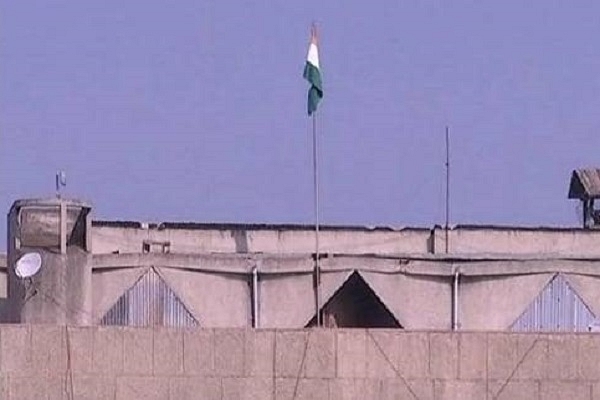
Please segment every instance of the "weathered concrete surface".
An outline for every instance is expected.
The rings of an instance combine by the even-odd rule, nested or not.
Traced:
[[[577,228],[538,228],[516,227],[495,227],[475,226],[463,227],[459,226],[448,231],[449,252],[453,254],[471,254],[486,253],[509,254],[541,254],[595,256],[600,255],[600,230],[585,230]],[[445,253],[445,231],[440,228],[434,230],[433,240],[435,253]]]
[[[14,206],[9,217],[8,268],[4,270],[0,261],[0,321],[96,325],[122,295],[151,267],[156,271],[201,326],[207,328],[241,328],[254,326],[277,329],[293,329],[305,327],[315,315],[314,263],[314,233],[311,226],[287,225],[204,224],[184,223],[144,224],[133,222],[92,221],[86,212],[78,215],[73,207],[67,209],[68,245],[89,252],[82,255],[72,251],[62,254],[24,245],[37,245],[51,236],[55,248],[57,237],[45,233],[58,231],[56,210],[57,200],[53,200],[38,210],[39,202],[19,201],[14,204],[32,208],[20,218]],[[453,273],[460,272],[457,325],[464,330],[508,330],[553,276],[560,272],[595,315],[600,315],[600,230],[579,229],[457,226],[447,232],[441,228],[332,227],[321,230],[321,305],[327,302],[353,273],[357,272],[401,327],[416,330],[443,330],[451,328],[453,320]],[[39,290],[25,302],[24,282],[16,279],[11,268],[18,256],[29,249],[43,253],[46,267],[33,279]],[[12,295],[10,301],[1,298],[6,280]],[[259,270],[258,286],[253,288],[252,268]],[[445,254],[446,233],[448,234],[449,254]],[[345,311],[340,305],[338,314],[343,316]],[[254,316],[254,298],[258,309]]]
[[[308,227],[287,230],[283,224],[280,228],[276,226],[268,228],[255,228],[249,227],[241,230],[215,224],[213,228],[209,226],[195,229],[165,229],[134,227],[102,226],[97,225],[92,228],[94,240],[94,253],[98,254],[118,252],[123,253],[141,253],[144,241],[169,243],[171,253],[264,253],[281,254],[310,253],[314,251],[314,230]],[[355,254],[384,253],[427,253],[430,233],[428,229],[372,229],[364,228],[344,229],[323,227],[320,236],[320,244],[322,252]]]
[[[311,273],[314,264],[308,256],[279,257],[272,255],[257,255],[253,258],[238,255],[128,254],[95,255],[79,254],[79,258],[69,255],[48,254],[49,264],[67,262],[70,273],[64,276],[51,271],[60,290],[45,298],[44,316],[62,324],[68,316],[98,323],[104,314],[137,279],[152,266],[164,266],[167,283],[180,297],[195,317],[203,321],[202,327],[251,327],[251,288],[248,283],[253,265],[260,265],[259,300],[260,326],[266,328],[302,328],[314,314],[314,296]],[[459,288],[459,326],[466,330],[507,330],[556,272],[561,272],[584,301],[597,316],[600,311],[600,276],[600,261],[560,260],[539,260],[531,259],[460,263],[440,259],[410,260],[407,266],[398,267],[399,260],[352,256],[323,258],[321,266],[324,271],[322,293],[325,302],[344,282],[344,278],[355,270],[359,272],[403,326],[409,329],[448,329],[451,324],[452,298],[452,277],[449,272],[452,265],[463,267]],[[0,321],[12,321],[6,315],[8,308],[2,294],[3,272],[0,264]],[[91,282],[80,278],[79,273],[87,271],[91,267],[93,271]],[[92,302],[91,316],[86,312]]]
[[[497,259],[480,256],[457,256],[450,258],[433,255],[408,257],[345,255],[325,257],[321,260],[321,304],[325,304],[355,271],[403,327],[414,330],[450,330],[452,323],[454,269],[460,272],[458,292],[458,326],[464,330],[507,330],[557,273],[561,273],[595,315],[600,314],[600,260],[568,258],[547,258],[519,256]],[[97,323],[118,298],[150,268],[155,268],[204,328],[252,327],[253,301],[252,270],[256,266],[259,276],[257,290],[258,304],[258,326],[262,328],[295,329],[304,327],[315,314],[313,275],[314,261],[309,254],[287,255],[259,254],[110,254],[94,255],[92,261],[93,320]]]
[[[556,228],[539,228],[458,226],[448,231],[449,254],[445,254],[445,229],[331,227],[321,231],[322,273],[321,304],[325,303],[354,271],[358,272],[401,326],[410,329],[442,330],[451,328],[453,305],[453,273],[458,270],[460,276],[458,294],[458,327],[467,330],[508,330],[556,273],[561,273],[595,315],[600,313],[600,230]],[[256,266],[260,276],[257,291],[258,315],[254,326],[265,328],[302,328],[315,316],[315,298],[312,273],[314,266],[314,233],[310,226],[220,224],[147,224],[99,221],[91,228],[93,239],[93,320],[97,323],[118,298],[137,278],[137,272],[150,267],[160,269],[165,280],[204,328],[253,327],[253,293],[251,272]],[[144,242],[168,244],[169,254],[143,254]]]
[[[17,220],[16,230],[9,230],[9,241],[14,240],[13,246],[17,248],[21,247],[35,247],[60,249],[62,240],[88,250],[87,235],[87,225],[91,222],[88,217],[91,207],[83,201],[69,199],[47,198],[45,199],[30,199],[16,200],[10,209],[8,218]],[[64,208],[64,214],[61,216],[61,208]],[[65,220],[61,221],[64,215]]]
[[[107,399],[116,400],[147,399],[166,400],[197,399],[226,400],[230,399],[267,400],[308,399],[343,400],[420,399],[425,400],[460,399],[487,400],[574,399],[591,400],[600,397],[600,379],[597,360],[600,338],[598,334],[543,334],[416,332],[387,329],[377,330],[317,329],[295,330],[201,329],[182,330],[48,326],[42,325],[0,325],[0,399]]]
[[[170,251],[174,253],[252,253],[295,254],[310,253],[314,251],[314,231],[310,226],[288,225],[273,225],[269,226],[234,224],[182,224],[178,227],[166,228],[160,224],[121,223],[120,222],[96,222],[92,228],[95,254],[115,253],[141,253],[144,241],[169,244]],[[458,226],[448,231],[449,254],[543,254],[591,256],[600,256],[600,231],[574,228],[554,228]],[[320,236],[320,244],[322,253],[355,254],[445,254],[446,231],[438,227],[432,229],[422,228],[407,228],[403,229],[356,227],[323,227]]]
[[[27,323],[44,323],[86,325],[91,324],[92,300],[92,288],[91,243],[89,227],[91,223],[89,206],[81,201],[51,198],[53,199],[35,199],[15,201],[8,215],[8,248],[6,272],[8,276],[8,304],[1,314],[6,314],[4,321]],[[27,279],[20,279],[14,270],[19,258],[28,252],[37,252],[41,257],[41,267],[37,273]]]
[[[68,248],[66,254],[60,254],[50,251],[35,249],[42,257],[43,268],[27,282],[21,279],[11,279],[12,289],[11,297],[17,297],[12,304],[17,304],[15,312],[19,317],[18,322],[27,323],[90,325],[91,321],[92,309],[92,272],[90,260],[91,254],[75,247]],[[27,251],[23,249],[18,253],[22,254]],[[28,298],[25,303],[21,298]],[[19,293],[24,297],[18,298]]]

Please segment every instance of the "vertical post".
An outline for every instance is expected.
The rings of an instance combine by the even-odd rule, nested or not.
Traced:
[[[446,168],[446,188],[445,211],[445,253],[448,254],[449,250],[449,231],[450,209],[450,152],[449,129],[446,125],[445,132],[446,156],[446,160],[445,164]],[[452,291],[453,296],[452,305],[452,330],[456,332],[459,328],[459,278],[460,274],[458,268],[454,272]]]
[[[92,221],[91,217],[90,210],[88,210],[85,215],[85,222],[86,230],[84,240],[85,238],[85,250],[90,253],[92,253]]]
[[[60,202],[59,209],[60,207],[60,250],[61,254],[66,254],[67,244],[67,208],[66,204],[63,200],[59,200]]]
[[[453,288],[453,301],[452,324],[452,330],[456,332],[459,328],[459,281],[460,273],[458,268],[454,271]]]
[[[252,282],[253,300],[253,328],[259,328],[260,325],[259,320],[259,311],[258,288],[258,267],[255,265],[252,270]]]
[[[582,199],[583,209],[583,228],[587,229],[591,227],[590,208],[590,200],[588,199],[584,199],[583,201]]]
[[[315,230],[315,256],[314,279],[315,296],[316,316],[316,322],[318,328],[322,326],[321,316],[320,281],[320,256],[319,233],[320,226],[319,225],[319,190],[318,167],[318,141],[316,125],[316,112],[313,112],[312,117],[313,154],[313,173],[314,195]]]
[[[450,195],[450,168],[449,145],[449,129],[447,125],[445,131],[446,155],[446,164],[445,162],[446,170],[446,186],[445,209],[445,253],[449,253],[449,233]]]

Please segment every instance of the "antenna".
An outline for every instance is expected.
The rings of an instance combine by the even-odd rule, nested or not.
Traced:
[[[55,182],[56,186],[56,194],[57,198],[61,198],[61,188],[67,187],[66,186],[66,173],[62,170],[58,171],[57,170]]]
[[[25,253],[22,257],[18,259],[15,265],[15,271],[16,275],[20,278],[29,278],[36,274],[40,269],[42,265],[42,259],[39,253],[31,252],[33,253]]]
[[[446,154],[446,160],[445,164],[446,170],[446,187],[445,210],[445,253],[448,253],[449,249],[449,233],[450,205],[450,150],[449,133],[449,129],[446,125],[445,132]]]

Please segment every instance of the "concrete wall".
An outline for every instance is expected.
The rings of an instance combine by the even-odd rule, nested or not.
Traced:
[[[246,228],[241,224],[239,228],[215,227],[164,229],[153,227],[143,228],[134,223],[133,226],[96,225],[92,227],[93,252],[97,254],[116,253],[141,253],[144,241],[170,242],[170,252],[191,254],[212,253],[258,253],[281,254],[305,254],[314,252],[314,232],[308,227],[287,228],[283,225],[266,228],[254,228],[250,225]],[[600,256],[600,230],[585,230],[574,228],[538,228],[457,226],[448,232],[449,254],[502,254],[523,255],[538,254],[580,256],[585,257]],[[353,254],[445,254],[446,231],[440,228],[431,229],[411,228],[397,230],[384,228],[371,229],[334,227],[329,229],[325,228],[321,231],[320,244],[322,253]]]
[[[412,330],[436,330],[451,329],[454,308],[453,285],[456,271],[460,272],[457,295],[456,320],[460,328],[470,330],[508,330],[558,272],[563,277],[596,317],[600,316],[600,261],[594,259],[564,258],[530,258],[517,256],[505,259],[471,256],[446,258],[435,255],[416,257],[379,257],[353,255],[324,257],[321,261],[321,305],[327,304],[352,274],[358,274],[403,327]],[[80,317],[70,320],[99,325],[102,318],[124,293],[152,268],[159,275],[197,321],[205,328],[236,328],[256,326],[263,328],[303,328],[315,316],[315,299],[312,275],[314,263],[310,255],[289,256],[258,254],[106,254],[93,256],[90,286],[80,285],[69,293],[91,296],[91,305],[86,308],[71,306],[65,297],[50,296],[46,286],[38,286],[29,299],[29,305],[38,300],[48,300],[47,306],[38,308],[45,318],[42,322],[65,323],[65,316]],[[15,321],[2,313],[9,308],[0,299],[0,317],[5,322]],[[253,301],[256,297],[258,318],[253,319]],[[587,329],[587,321],[580,317],[581,329]],[[258,278],[255,286],[252,272],[256,267]],[[551,304],[552,309],[560,310],[558,306]]]
[[[13,400],[42,399],[178,400],[193,399],[219,400],[232,399],[281,400],[304,399],[334,400],[441,399],[582,400],[600,399],[600,334],[559,335],[536,335],[532,334],[412,332],[393,330],[182,330],[115,328],[77,328],[56,326],[0,325],[0,398]]]
[[[168,229],[102,226],[92,226],[93,252],[97,254],[118,252],[123,253],[141,253],[144,241],[169,242],[172,253],[262,253],[283,254],[306,253],[314,252],[314,232],[310,228],[298,229],[273,228],[269,229],[219,229],[215,228],[189,229]],[[402,230],[380,229],[329,229],[323,228],[320,237],[320,244],[322,252],[359,254],[378,253],[382,254],[405,253],[424,253],[428,251],[430,233],[429,229],[410,229]]]
[[[600,230],[567,229],[555,228],[532,228],[472,227],[457,227],[449,232],[449,252],[453,254],[479,254],[483,253],[510,254],[516,255],[520,254],[577,255],[583,257],[600,256]],[[435,251],[443,254],[445,243],[445,233],[443,229],[435,229]]]
[[[7,322],[73,324],[84,325],[90,323],[89,318],[92,308],[91,274],[90,229],[91,222],[89,206],[79,201],[57,198],[18,200],[14,202],[7,217],[8,230],[7,243],[7,296],[8,310],[1,310],[9,316]],[[31,251],[37,253],[40,257],[41,263],[36,273],[26,279],[20,278],[15,268],[20,258]]]
[[[560,274],[595,317],[600,317],[600,261],[594,259],[527,257],[516,256],[504,259],[468,256],[450,258],[433,255],[414,257],[382,257],[352,255],[321,258],[321,306],[331,300],[353,274],[358,274],[403,328],[415,330],[435,330],[452,329],[453,310],[457,310],[456,321],[460,328],[470,330],[508,330],[555,276]],[[235,328],[255,326],[263,328],[303,328],[315,316],[315,297],[312,275],[315,262],[310,255],[287,256],[264,254],[215,254],[193,255],[151,254],[114,254],[94,255],[92,280],[94,323],[98,323],[123,293],[151,268],[155,269],[203,328]],[[456,295],[457,307],[453,307],[455,272],[459,272]],[[258,311],[256,325],[251,325],[255,298]],[[548,303],[551,310],[567,311],[554,303]],[[258,277],[255,286],[252,271],[256,268]],[[582,325],[592,322],[579,318]],[[565,330],[570,325],[560,325]]]
[[[474,330],[507,330],[557,272],[563,275],[595,316],[600,317],[600,230],[466,226],[457,226],[447,232],[439,227],[431,229],[411,228],[323,227],[321,234],[321,252],[326,253],[320,263],[322,273],[321,304],[326,303],[352,273],[357,272],[403,327],[410,329],[450,329],[454,312],[459,328]],[[65,321],[62,310],[84,310],[80,314],[92,317],[76,319],[82,323],[97,324],[106,312],[149,268],[154,269],[202,326],[212,328],[257,326],[267,328],[299,328],[305,326],[315,314],[315,295],[312,281],[314,242],[314,233],[310,226],[290,225],[203,224],[187,223],[141,224],[136,222],[98,221],[92,224],[85,207],[85,232],[77,243],[91,244],[90,272],[86,262],[69,266],[68,271],[85,272],[88,284],[78,284],[77,273],[69,273],[68,278],[46,279],[42,270],[33,280],[37,289],[27,303],[39,311],[31,315],[48,315],[39,322],[75,323],[75,319]],[[38,231],[37,226],[55,226],[57,220],[55,206],[50,213],[33,208],[22,218],[15,212],[9,223],[9,268],[3,270],[0,262],[0,321],[27,321],[23,318],[7,318],[6,309],[17,309],[25,296],[20,291],[23,282],[8,279],[13,307],[5,306],[2,297],[6,292],[6,270],[14,275],[12,266],[18,255],[14,246],[23,244],[15,234],[25,232],[25,242],[46,243],[46,231],[59,231],[55,228]],[[72,217],[65,230],[74,234],[84,232],[76,228],[81,218]],[[162,254],[161,244],[169,244],[168,254]],[[455,292],[453,284],[455,273],[460,275]],[[255,285],[252,273],[255,267],[259,276]],[[151,254],[144,254],[144,246],[151,246]],[[48,307],[38,307],[44,297]],[[71,290],[63,283],[72,280]],[[37,285],[36,280],[45,281],[46,285]],[[446,235],[450,254],[446,254]],[[17,221],[21,221],[21,229],[17,229]]]

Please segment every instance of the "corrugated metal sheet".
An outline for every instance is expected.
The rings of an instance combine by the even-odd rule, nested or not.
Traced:
[[[600,197],[600,169],[593,169],[582,169],[574,170],[572,174],[569,191],[569,198],[575,198],[579,199],[586,198],[596,198]]]
[[[528,307],[525,311],[515,322],[511,328],[512,331],[538,331],[567,332],[588,331],[588,327],[594,322],[595,318],[588,307],[571,287],[562,275],[557,274],[542,291],[534,301]]]
[[[198,322],[187,309],[178,297],[166,284],[153,268],[146,272],[131,288],[121,296],[117,302],[105,315],[101,321],[101,325],[142,326],[192,327],[198,326]]]

